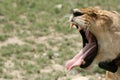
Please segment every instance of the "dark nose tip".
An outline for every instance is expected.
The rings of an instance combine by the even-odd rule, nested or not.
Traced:
[[[81,13],[79,9],[73,9],[73,12],[72,10],[74,17],[81,16],[83,15],[82,11]]]

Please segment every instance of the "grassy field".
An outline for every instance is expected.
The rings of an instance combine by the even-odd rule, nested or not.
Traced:
[[[88,73],[78,68],[76,68],[70,73],[65,70],[64,65],[67,60],[73,57],[73,55],[77,53],[81,48],[82,44],[81,43],[81,38],[79,34],[76,30],[70,30],[69,28],[69,24],[68,20],[72,9],[79,7],[99,6],[103,8],[103,9],[120,11],[120,0],[0,0],[0,80],[73,80],[71,76],[75,76],[79,74],[80,76],[93,75],[96,73],[104,73],[104,71],[98,68],[93,69],[92,73]],[[95,80],[92,78],[90,78],[90,80]],[[98,80],[102,80],[101,78]]]

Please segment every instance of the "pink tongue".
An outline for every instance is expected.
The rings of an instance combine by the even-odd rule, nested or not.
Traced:
[[[67,62],[65,66],[67,70],[70,70],[74,67],[79,66],[83,64],[85,64],[84,58],[91,53],[91,52],[95,47],[96,46],[94,42],[93,43],[89,43],[76,55],[75,56],[75,57]]]
[[[66,66],[65,66],[67,70],[71,70],[73,67],[80,66],[80,65],[85,63],[83,59],[81,58],[83,57],[77,57],[79,58],[74,58],[70,60],[66,63]]]
[[[85,63],[83,59],[80,58],[75,60],[74,59],[70,60],[66,63],[66,66],[67,70],[71,70],[72,68],[80,65]]]

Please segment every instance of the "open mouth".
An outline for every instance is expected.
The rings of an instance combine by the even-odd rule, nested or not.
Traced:
[[[98,50],[98,45],[97,40],[94,34],[87,29],[83,28],[82,28],[76,24],[72,23],[71,26],[72,27],[77,27],[75,28],[79,29],[79,31],[82,37],[83,47],[79,53],[75,55],[74,60],[73,58],[74,61],[73,62],[69,62],[67,65],[71,67],[71,68],[76,66],[80,66],[81,68],[85,68],[89,66],[93,61],[97,54]]]

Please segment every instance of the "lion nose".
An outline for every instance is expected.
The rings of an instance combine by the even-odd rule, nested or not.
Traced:
[[[82,11],[81,13],[79,9],[73,9],[73,15],[74,17],[81,16],[83,15]]]

